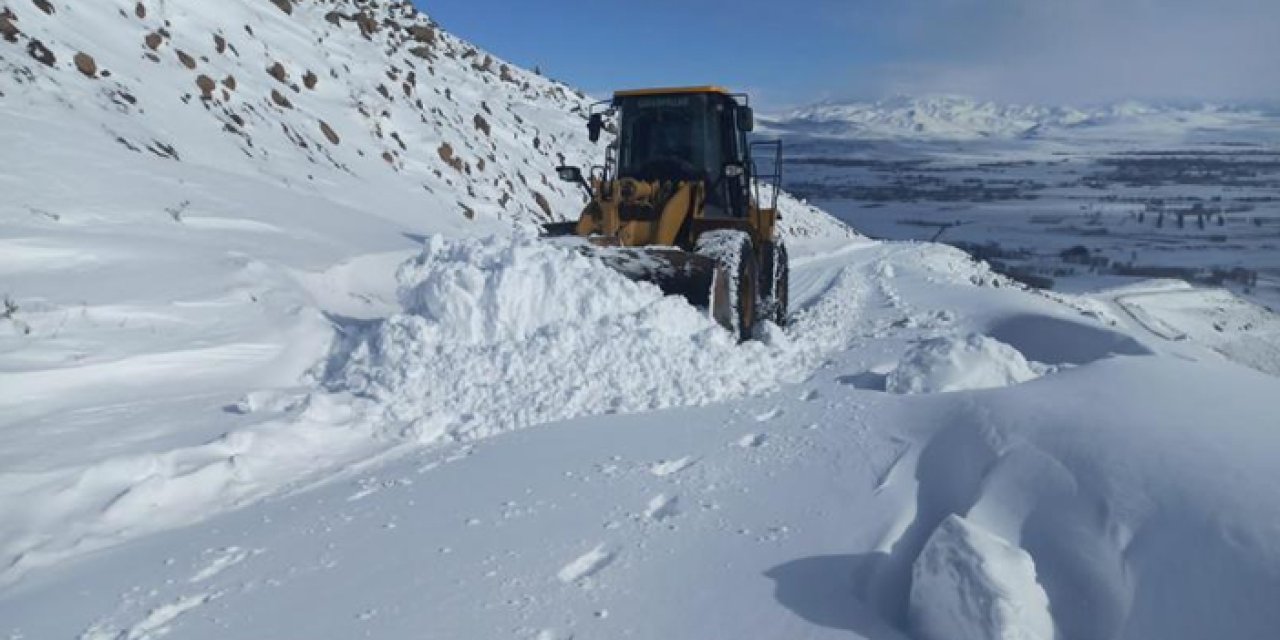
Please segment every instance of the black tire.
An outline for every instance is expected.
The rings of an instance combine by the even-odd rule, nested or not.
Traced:
[[[788,254],[785,244],[780,242],[769,242],[762,246],[760,267],[762,288],[760,318],[774,321],[778,326],[786,326],[789,314],[789,263]]]
[[[740,231],[718,230],[703,234],[698,240],[696,252],[715,260],[717,272],[713,279],[710,300],[711,312],[717,323],[735,335],[739,342],[744,342],[753,338],[758,313],[760,275],[753,244],[749,234]]]

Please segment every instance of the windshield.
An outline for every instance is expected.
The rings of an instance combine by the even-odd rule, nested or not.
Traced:
[[[669,179],[704,179],[719,174],[722,166],[719,119],[716,109],[709,104],[711,96],[703,94],[681,95],[635,96],[621,99],[621,130],[618,161],[619,176],[646,180]]]

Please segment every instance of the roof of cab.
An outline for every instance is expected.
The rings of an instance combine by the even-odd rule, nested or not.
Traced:
[[[641,96],[646,96],[680,94],[702,94],[711,93],[725,95],[731,95],[727,89],[717,86],[695,86],[693,87],[651,88],[647,89],[627,90],[615,92],[614,98]]]

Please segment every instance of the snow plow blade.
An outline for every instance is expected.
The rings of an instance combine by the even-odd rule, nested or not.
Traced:
[[[659,287],[665,295],[675,295],[683,297],[693,306],[710,310],[712,305],[712,291],[716,281],[717,262],[706,256],[671,247],[630,247],[600,246],[582,238],[561,236],[554,241],[571,248],[581,254],[599,261],[633,281],[651,283]],[[553,237],[553,230],[548,228],[547,235]]]
[[[587,246],[583,252],[587,255],[599,259],[611,268],[632,280],[654,283],[666,294],[682,296],[693,306],[710,310],[717,263],[708,257],[673,248],[612,248]]]

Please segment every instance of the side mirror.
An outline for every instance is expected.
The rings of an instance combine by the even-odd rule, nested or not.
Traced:
[[[571,166],[561,166],[556,168],[557,175],[562,181],[574,183],[583,187],[589,197],[594,197],[590,184],[585,179],[580,168]]]
[[[560,180],[567,182],[578,184],[583,182],[583,175],[581,169],[578,167],[566,166],[559,166],[556,170]]]
[[[743,132],[752,132],[754,129],[754,113],[752,108],[748,106],[739,106],[736,110],[737,128]]]
[[[592,143],[595,143],[599,141],[604,124],[602,115],[598,113],[590,114],[588,125],[589,138]]]

